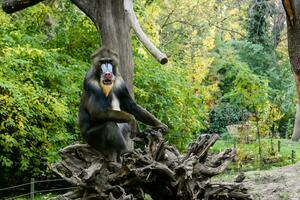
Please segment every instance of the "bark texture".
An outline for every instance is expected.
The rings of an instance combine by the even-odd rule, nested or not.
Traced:
[[[288,41],[288,48],[290,60],[291,65],[294,73],[297,91],[298,99],[298,106],[300,103],[300,1],[296,0],[282,0],[283,5],[285,9],[287,17]],[[293,142],[294,141],[298,141],[300,138],[300,114],[298,110],[299,105],[298,107],[297,105],[297,111],[295,119],[294,129],[292,137]]]
[[[294,74],[295,80],[297,93],[297,97],[296,114],[295,118],[293,134],[291,139],[293,140],[291,141],[299,141],[300,137],[300,76],[295,74],[295,76]]]
[[[234,149],[229,149],[224,152],[217,154],[209,154],[208,151],[218,138],[218,135],[201,135],[195,143],[190,144],[189,148],[186,154],[182,155],[173,147],[166,144],[161,138],[159,132],[153,131],[146,131],[142,138],[138,138],[137,147],[132,153],[125,154],[121,163],[106,162],[104,158],[97,152],[86,145],[77,144],[64,148],[61,152],[63,159],[61,162],[57,163],[52,166],[53,171],[72,184],[79,186],[78,190],[53,198],[57,200],[82,199],[129,200],[134,199],[143,200],[145,193],[149,194],[154,200],[166,200],[170,199],[174,200],[209,199],[219,200],[234,199],[251,199],[250,195],[247,194],[247,190],[240,181],[244,180],[239,177],[235,183],[215,183],[209,182],[210,178],[223,172],[231,161],[233,160],[236,153]]]

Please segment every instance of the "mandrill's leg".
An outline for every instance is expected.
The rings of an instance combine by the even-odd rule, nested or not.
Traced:
[[[108,160],[113,161],[117,160],[120,161],[120,155],[128,151],[126,139],[124,137],[117,123],[113,122],[105,122],[105,123],[95,126],[89,130],[85,136],[84,136],[88,144],[90,145],[104,155]]]
[[[130,136],[132,132],[131,128],[128,123],[118,123],[118,125],[125,140],[127,144],[128,152],[131,151],[133,151],[134,147],[134,144],[131,138],[130,137]]]

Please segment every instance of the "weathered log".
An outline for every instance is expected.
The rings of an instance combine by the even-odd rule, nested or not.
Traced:
[[[52,170],[69,182],[80,187],[77,191],[68,193],[55,198],[56,200],[84,199],[137,200],[144,200],[145,193],[149,194],[153,199],[158,200],[172,199],[176,200],[207,199],[251,199],[242,183],[212,183],[208,180],[213,176],[222,173],[233,159],[236,153],[235,149],[229,149],[224,152],[217,154],[209,154],[208,150],[215,142],[219,137],[216,135],[201,135],[196,142],[190,145],[186,155],[181,155],[177,149],[164,142],[159,132],[147,130],[136,141],[137,148],[133,151],[122,156],[122,163],[109,162],[99,153],[87,145],[77,144],[69,146],[60,151],[63,158],[61,162],[52,165]]]

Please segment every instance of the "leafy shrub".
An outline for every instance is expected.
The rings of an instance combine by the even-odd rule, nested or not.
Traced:
[[[220,135],[226,133],[227,131],[226,127],[227,125],[236,124],[243,122],[244,122],[248,112],[247,110],[240,109],[240,108],[233,104],[227,103],[221,103],[214,107],[213,107],[209,114],[209,122],[210,126],[208,130],[211,133],[215,133]]]
[[[168,125],[170,130],[166,137],[166,139],[172,143],[177,145],[179,149],[184,150],[195,134],[196,134],[207,127],[208,108],[206,102],[210,101],[209,93],[213,90],[213,86],[206,86],[199,79],[198,82],[190,80],[190,75],[189,70],[193,69],[178,67],[175,63],[165,66],[156,63],[156,61],[143,59],[138,57],[135,61],[136,65],[135,70],[135,97],[138,103],[139,103],[156,116],[160,120]],[[206,75],[202,75],[204,80]]]
[[[218,43],[221,41],[216,41],[217,45],[213,52],[212,52],[215,58],[213,64],[212,62],[213,68],[210,75],[215,77],[219,80],[220,94],[219,105],[215,106],[215,109],[211,111],[210,118],[211,125],[210,132],[221,133],[225,132],[225,127],[231,123],[235,123],[250,120],[257,120],[255,119],[246,119],[251,115],[259,118],[260,124],[268,125],[264,128],[264,132],[267,133],[270,120],[269,121],[271,107],[270,94],[272,90],[269,85],[269,80],[265,77],[257,74],[249,68],[248,64],[238,52],[237,43],[233,43],[230,41],[226,43]],[[259,49],[259,45],[254,45],[250,47]]]
[[[70,3],[66,2],[51,2],[47,4],[42,3],[18,13],[10,15],[0,12],[0,21],[1,25],[0,34],[0,152],[0,173],[1,182],[19,181],[27,177],[38,176],[47,172],[48,165],[57,159],[57,150],[78,138],[79,134],[77,123],[78,106],[82,85],[83,78],[89,64],[82,61],[90,61],[90,54],[98,47],[98,36],[95,28],[90,20]],[[45,31],[45,19],[47,13],[54,19],[52,40],[48,40]]]
[[[55,155],[58,149],[72,140],[78,138],[78,132],[76,123],[77,109],[78,107],[81,81],[84,75],[83,63],[79,63],[75,60],[54,50],[44,50],[28,47],[3,48],[1,52],[0,69],[0,158],[0,170],[7,173],[1,173],[1,180],[8,181],[10,177],[14,176],[16,180],[25,174],[28,176],[36,176],[41,174],[41,172],[46,170],[47,164],[56,159]]]

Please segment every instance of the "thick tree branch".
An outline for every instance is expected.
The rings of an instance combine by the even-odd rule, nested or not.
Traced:
[[[96,15],[95,10],[96,6],[98,3],[98,1],[94,0],[71,0],[72,2],[73,3],[82,11],[95,23],[96,23]]]
[[[13,13],[26,8],[32,6],[41,2],[45,0],[4,0],[2,5],[2,9],[7,13]]]
[[[141,41],[148,51],[162,64],[166,64],[168,61],[168,60],[165,54],[164,54],[157,48],[155,46],[149,39],[146,35],[141,28],[139,24],[136,16],[133,9],[133,0],[124,0],[124,6],[126,14],[131,24],[131,25],[140,41]]]
[[[287,16],[287,18],[291,25],[293,26],[294,24],[295,14],[294,16],[295,10],[293,9],[295,9],[293,4],[293,0],[282,0],[283,5]]]

